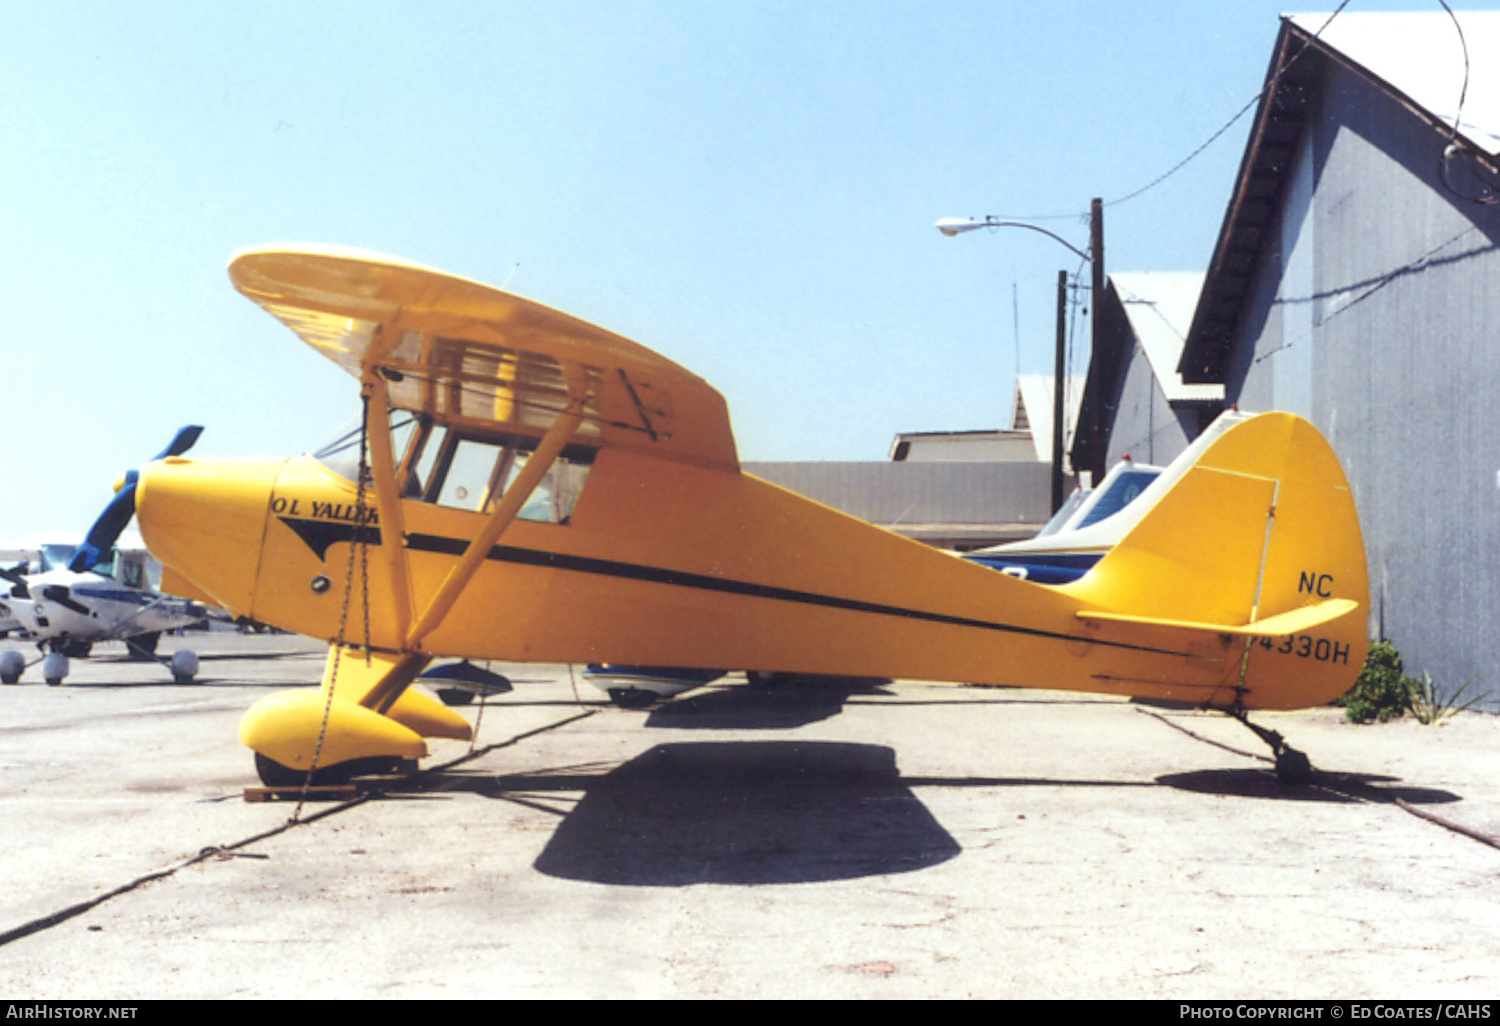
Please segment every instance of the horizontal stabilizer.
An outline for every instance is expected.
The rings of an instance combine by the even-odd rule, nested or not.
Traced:
[[[1089,611],[1080,611],[1077,615],[1079,619],[1087,621],[1105,621],[1238,636],[1263,637],[1277,637],[1302,633],[1336,619],[1357,608],[1359,604],[1351,599],[1333,598],[1322,602],[1298,608],[1241,626],[1135,616],[1126,614]]]

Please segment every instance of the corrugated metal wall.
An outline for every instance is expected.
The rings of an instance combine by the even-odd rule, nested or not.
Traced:
[[[1109,436],[1108,461],[1111,466],[1128,453],[1136,462],[1164,465],[1181,453],[1198,432],[1198,415],[1194,412],[1174,409],[1166,399],[1144,354],[1138,346],[1134,346],[1115,400],[1115,416]]]
[[[870,522],[937,543],[947,540],[946,535],[991,543],[1030,537],[1050,518],[1051,466],[1043,462],[844,462],[744,463],[744,471]]]
[[[1373,633],[1390,638],[1405,657],[1408,672],[1428,671],[1448,694],[1473,679],[1472,689],[1495,692],[1486,707],[1500,709],[1500,428],[1500,250],[1500,212],[1454,196],[1438,177],[1444,140],[1399,104],[1351,72],[1334,66],[1312,118],[1305,148],[1282,199],[1280,224],[1260,267],[1258,289],[1237,330],[1226,381],[1227,401],[1248,409],[1288,408],[1309,414],[1339,452],[1355,494],[1369,555]]]

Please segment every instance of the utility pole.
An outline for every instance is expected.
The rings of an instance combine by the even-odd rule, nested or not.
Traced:
[[[1101,313],[1105,290],[1105,264],[1102,201],[1099,197],[1091,200],[1090,217],[1091,296],[1090,305],[1091,329],[1091,356],[1088,394],[1085,398],[1085,404],[1090,411],[1087,433],[1088,445],[1088,469],[1092,472],[1096,483],[1103,475],[1106,454],[1103,443],[1105,417],[1104,410],[1105,395],[1102,381],[1104,366],[1104,344]]]
[[[1058,273],[1057,294],[1056,334],[1054,384],[1054,400],[1052,428],[1051,512],[1056,513],[1063,501],[1063,465],[1065,416],[1064,409],[1064,380],[1066,337],[1066,306],[1067,272],[1061,269]]]

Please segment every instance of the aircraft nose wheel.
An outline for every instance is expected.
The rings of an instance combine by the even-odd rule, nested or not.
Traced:
[[[59,686],[70,671],[68,655],[58,651],[53,651],[48,653],[42,661],[43,678],[48,686]]]

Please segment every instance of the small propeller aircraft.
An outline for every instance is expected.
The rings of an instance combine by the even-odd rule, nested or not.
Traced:
[[[106,547],[92,569],[77,573],[68,567],[78,548],[70,544],[51,544],[40,547],[37,571],[11,567],[0,573],[9,583],[7,592],[0,594],[0,614],[12,618],[45,655],[39,659],[46,683],[61,684],[70,671],[70,658],[88,656],[95,645],[105,641],[122,640],[134,655],[153,659],[161,633],[203,620],[208,612],[198,603],[161,594],[150,583],[145,548]],[[17,684],[28,664],[22,651],[8,649],[0,652],[0,683]],[[178,649],[168,662],[175,679],[185,684],[198,673],[194,653]]]
[[[1365,658],[1368,598],[1364,551],[1354,504],[1337,458],[1314,427],[1289,413],[1241,417],[1191,452],[1123,535],[1081,577],[1063,584],[1041,584],[911,541],[741,472],[724,399],[705,382],[658,354],[603,329],[497,289],[388,257],[341,249],[290,247],[241,251],[228,268],[233,285],[359,381],[366,412],[357,453],[268,460],[195,460],[173,454],[143,467],[135,491],[141,535],[164,566],[163,587],[331,644],[321,687],[268,696],[249,709],[240,732],[268,786],[337,778],[425,756],[425,738],[468,738],[469,723],[411,685],[434,657],[549,662],[1023,685],[1183,702],[1236,714],[1325,704],[1348,689]]]
[[[47,684],[60,684],[70,671],[69,658],[87,656],[96,643],[120,639],[138,656],[153,659],[160,633],[203,620],[208,612],[199,603],[162,594],[151,583],[145,548],[119,545],[120,537],[134,514],[136,474],[133,470],[118,484],[115,496],[90,529],[82,544],[60,543],[38,545],[36,553],[39,570],[32,572],[30,563],[0,571],[10,588],[0,599],[0,617],[14,620],[19,629],[31,636],[46,655],[40,659]],[[23,653],[13,649],[0,652],[0,683],[17,684],[27,664]],[[190,682],[199,670],[195,653],[180,649],[166,662],[178,683]],[[155,459],[179,456],[196,442],[202,427],[185,427]]]

